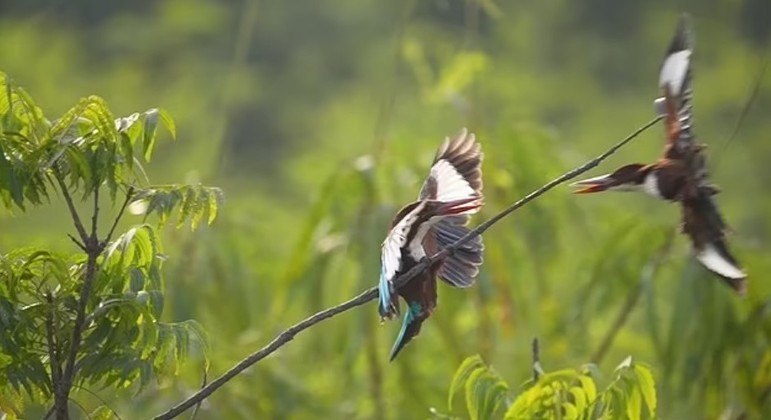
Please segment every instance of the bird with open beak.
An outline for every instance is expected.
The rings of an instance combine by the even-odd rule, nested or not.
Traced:
[[[718,276],[733,289],[743,295],[746,291],[746,274],[728,249],[725,232],[727,228],[713,197],[720,190],[709,182],[704,150],[705,145],[697,143],[692,127],[692,95],[690,59],[692,51],[687,17],[683,15],[661,68],[659,85],[665,95],[654,102],[656,109],[664,114],[667,140],[662,157],[655,164],[628,164],[609,174],[580,181],[572,184],[578,188],[575,193],[582,194],[606,191],[641,191],[660,199],[680,203],[682,210],[682,232],[689,236],[697,260],[706,268]]]
[[[437,276],[452,287],[465,288],[473,285],[482,261],[483,244],[479,236],[469,241],[444,258],[432,262],[427,269],[398,287],[393,283],[398,276],[406,272],[423,260],[458,240],[469,232],[466,226],[470,215],[476,213],[483,203],[481,169],[482,153],[474,135],[463,129],[454,139],[446,138],[436,154],[429,174],[422,187],[417,200],[403,207],[396,215],[381,248],[381,271],[379,283],[379,313],[382,320],[397,317],[400,313],[399,295],[407,305],[401,329],[390,354],[390,360],[394,359],[406,344],[419,333],[422,324],[431,314],[437,305]]]

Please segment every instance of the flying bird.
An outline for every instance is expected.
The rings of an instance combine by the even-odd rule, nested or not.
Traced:
[[[609,174],[580,181],[572,184],[580,188],[573,192],[580,194],[608,191],[641,191],[660,199],[680,203],[682,211],[682,232],[690,238],[695,257],[704,267],[718,276],[728,285],[741,295],[746,292],[746,274],[728,248],[726,237],[727,226],[713,198],[720,190],[710,182],[706,166],[705,145],[697,142],[692,125],[692,79],[690,61],[692,46],[687,17],[683,16],[680,20],[674,37],[667,52],[660,74],[659,86],[664,95],[653,103],[658,113],[664,114],[667,139],[663,155],[656,163],[650,164],[637,163],[623,166]]]
[[[381,271],[379,283],[379,313],[382,320],[391,319],[400,315],[399,295],[405,301],[407,306],[401,329],[391,351],[390,360],[394,359],[407,343],[419,333],[422,324],[431,314],[437,306],[437,276],[452,287],[463,288],[470,287],[474,282],[482,262],[483,244],[479,236],[469,241],[444,258],[432,262],[428,268],[399,287],[394,284],[395,279],[422,261],[466,235],[469,231],[466,225],[471,214],[476,213],[483,204],[481,169],[482,153],[474,135],[463,129],[454,139],[446,138],[436,153],[430,172],[423,184],[417,200],[403,207],[394,218],[390,230],[381,247]]]

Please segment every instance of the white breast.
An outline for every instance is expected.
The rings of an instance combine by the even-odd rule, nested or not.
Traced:
[[[650,171],[646,176],[643,182],[642,187],[644,192],[656,198],[664,198],[660,192],[658,182],[658,177],[654,171]]]
[[[420,225],[413,239],[409,245],[409,251],[410,255],[415,261],[419,261],[427,255],[423,246],[423,241],[429,229],[443,217],[439,216],[435,216]]]

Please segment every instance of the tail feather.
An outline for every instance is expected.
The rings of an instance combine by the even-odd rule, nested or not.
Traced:
[[[412,302],[414,303],[410,303],[409,308],[406,312],[401,329],[393,346],[391,351],[389,360],[393,361],[407,343],[411,341],[419,333],[424,320],[423,311],[419,303]]]
[[[718,240],[712,243],[706,244],[700,249],[696,251],[696,257],[703,266],[715,274],[734,290],[741,295],[746,294],[746,274],[739,266],[737,261],[730,253],[724,241]]]
[[[479,267],[482,263],[482,252],[484,248],[482,242],[481,236],[477,236],[460,247],[451,255],[445,259],[439,270],[439,277],[449,284],[454,287],[463,288],[469,287],[474,284],[477,275],[479,271]],[[456,224],[457,219],[447,219],[440,220],[431,230],[434,234],[439,248],[445,248],[464,236],[469,232],[468,228],[460,224]]]
[[[682,207],[683,232],[690,237],[697,260],[706,268],[715,274],[739,294],[744,294],[746,290],[746,274],[737,260],[729,251],[725,235],[726,225],[713,199],[710,191],[700,190],[696,198],[683,202]]]

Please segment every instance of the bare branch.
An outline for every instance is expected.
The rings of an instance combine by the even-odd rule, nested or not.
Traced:
[[[85,245],[72,235],[71,234],[67,234],[68,238],[77,246],[82,250],[83,250],[85,253],[86,249]]]
[[[163,413],[155,417],[155,420],[167,420],[175,417],[209,396],[220,387],[249,367],[271,354],[290,341],[300,332],[324,320],[375,299],[379,295],[376,287],[366,291],[355,297],[336,306],[321,311],[286,329],[267,345],[248,356],[219,377],[185,400]],[[597,157],[549,182],[526,196],[480,225],[454,243],[429,258],[425,259],[394,280],[394,286],[398,288],[427,268],[431,262],[444,257],[453,252],[467,242],[481,234],[503,218],[556,186],[580,175],[597,166],[604,160],[633,139],[659,121],[663,117],[659,116],[650,121]]]
[[[535,337],[532,342],[532,361],[533,381],[537,382],[539,379],[543,372],[540,362],[540,349],[539,338]]]
[[[103,242],[103,246],[110,242],[112,238],[116,228],[126,209],[133,196],[134,190],[134,186],[129,186],[126,193],[126,197],[108,233]]]
[[[737,136],[744,121],[756,99],[760,91],[763,80],[769,64],[769,55],[766,55],[761,64],[761,67],[756,78],[751,91],[743,107],[732,132],[726,141],[723,142],[721,149],[723,151],[734,141]],[[725,153],[717,153],[718,160]],[[717,160],[714,164],[717,165]]]
[[[163,414],[159,415],[154,419],[170,419],[177,416],[200,401],[206,398],[222,385],[249,367],[272,353],[285,344],[293,339],[296,334],[324,320],[353,308],[364,304],[378,297],[378,288],[372,288],[349,300],[338,305],[319,312],[283,331],[270,343],[241,361],[221,376],[213,381],[189,398]]]
[[[87,249],[87,259],[85,275],[78,303],[77,311],[69,350],[68,350],[64,373],[61,378],[61,393],[58,397],[66,400],[69,396],[69,393],[74,381],[76,359],[81,345],[83,331],[85,330],[86,324],[85,320],[87,303],[90,297],[94,279],[96,275],[97,263],[97,259],[103,248],[99,245],[96,249],[90,248]],[[66,404],[56,403],[55,406],[56,419],[68,418],[67,409]]]
[[[58,170],[55,170],[54,178],[56,179],[66,203],[76,229],[80,238],[81,243],[85,244],[87,241],[88,235],[80,219],[80,218],[68,189],[65,184],[63,179]]]
[[[61,386],[61,379],[62,373],[57,350],[57,344],[55,339],[53,314],[54,310],[52,307],[53,303],[53,298],[50,292],[48,292],[44,295],[49,306],[46,311],[46,320],[45,324],[46,328],[46,336],[48,351],[49,361],[51,369],[51,377],[54,390],[58,390]]]
[[[94,205],[92,217],[91,237],[95,239],[97,238],[97,229],[99,209],[99,195],[100,187],[101,186],[97,185],[94,190],[93,198],[94,200]]]

